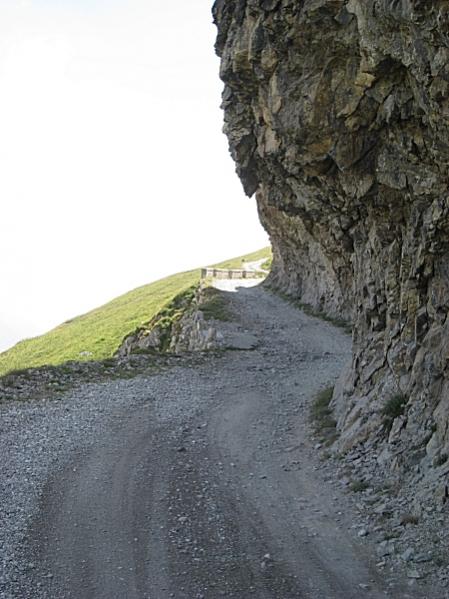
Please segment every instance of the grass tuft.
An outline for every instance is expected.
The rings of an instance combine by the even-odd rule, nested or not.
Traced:
[[[417,526],[419,523],[419,518],[417,515],[409,513],[405,513],[407,514],[402,515],[400,522],[402,526],[411,525]]]
[[[356,480],[351,483],[349,488],[352,492],[357,493],[365,491],[369,486],[365,481],[357,480]]]
[[[222,293],[218,290],[212,287],[206,287],[203,291],[203,299],[199,307],[199,308],[203,313],[206,320],[214,319],[224,321],[230,321],[232,318],[225,300]]]
[[[311,418],[315,432],[321,436],[323,441],[328,445],[330,445],[337,439],[336,423],[330,405],[331,400],[333,395],[334,387],[329,387],[318,393],[311,407]]]
[[[272,266],[272,256],[269,257],[269,258],[262,263],[261,268],[266,271],[270,271]]]
[[[407,400],[406,396],[401,393],[397,393],[388,399],[388,400],[382,408],[383,422],[385,430],[389,433],[392,427],[393,423],[396,418],[400,416],[404,413],[405,407]]]

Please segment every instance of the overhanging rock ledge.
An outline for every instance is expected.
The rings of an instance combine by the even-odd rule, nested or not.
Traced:
[[[218,30],[216,50],[221,58],[220,76],[224,82],[223,105],[229,147],[247,195],[256,195],[260,218],[270,235],[275,254],[270,284],[326,313],[353,320],[354,349],[352,363],[333,399],[341,433],[340,448],[344,450],[359,444],[381,444],[383,462],[399,470],[408,465],[418,470],[444,469],[449,451],[449,319],[449,203],[448,180],[449,150],[449,5],[443,0],[217,0],[212,11]],[[382,412],[386,403],[399,397],[407,403],[388,428]]]

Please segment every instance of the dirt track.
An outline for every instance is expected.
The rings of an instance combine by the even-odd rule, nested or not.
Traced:
[[[228,351],[219,356],[210,356],[195,368],[179,367],[151,377],[141,377],[122,384],[89,388],[90,401],[99,403],[101,426],[82,438],[62,462],[50,472],[21,552],[21,560],[29,565],[11,588],[11,597],[57,599],[131,599],[200,598],[335,599],[429,597],[423,590],[412,592],[403,584],[378,573],[369,543],[355,536],[344,493],[322,481],[308,423],[309,403],[317,391],[333,383],[350,353],[350,338],[325,322],[310,318],[258,286],[225,294],[236,316],[235,329],[257,335],[260,344],[253,351]],[[82,401],[79,408],[79,422],[83,422]]]

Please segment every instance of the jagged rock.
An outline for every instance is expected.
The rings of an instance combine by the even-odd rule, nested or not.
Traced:
[[[390,540],[385,540],[378,544],[376,551],[378,556],[380,557],[384,557],[393,554],[395,551],[395,543]]]
[[[417,571],[419,570],[414,569],[409,571],[408,570],[407,576],[412,579],[418,579],[422,578],[422,576],[420,572]]]
[[[449,161],[449,10],[445,1],[393,0],[216,0],[213,11],[218,30],[216,49],[221,59],[220,75],[225,84],[223,96],[224,130],[246,194],[256,194],[260,218],[271,237],[274,259],[269,284],[327,313],[352,320],[354,345],[352,367],[334,397],[343,450],[367,441],[387,445],[389,440],[382,428],[382,407],[397,393],[408,398],[400,422],[391,424],[394,451],[381,454],[392,467],[401,468],[429,462],[424,450],[431,437],[430,455],[449,454],[449,204],[447,188]]]
[[[219,342],[216,328],[206,321],[203,314],[200,309],[196,308],[192,311],[188,311],[180,320],[175,330],[171,341],[169,350],[176,353],[187,351],[204,351],[218,348]]]
[[[215,327],[205,319],[201,307],[203,300],[204,288],[200,285],[194,290],[190,289],[176,297],[159,313],[148,323],[139,328],[124,339],[116,354],[120,358],[144,351],[151,350],[158,352],[170,352],[174,353],[211,350],[219,347],[220,341]]]
[[[144,327],[141,329],[130,335],[125,338],[117,352],[117,357],[124,357],[142,350],[151,350],[160,351],[163,343],[163,337],[161,328],[154,326],[154,328],[149,327],[149,328]]]
[[[402,560],[408,562],[412,560],[414,555],[414,549],[411,547],[407,547],[407,548],[400,556]]]

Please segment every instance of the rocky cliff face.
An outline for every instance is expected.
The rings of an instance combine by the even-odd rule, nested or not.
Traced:
[[[360,443],[379,444],[379,460],[394,467],[414,465],[417,471],[433,465],[438,472],[446,473],[449,450],[449,318],[449,194],[448,189],[449,133],[449,4],[443,0],[216,0],[213,11],[218,30],[216,49],[221,59],[221,77],[224,82],[223,107],[230,150],[247,195],[256,195],[261,220],[271,237],[275,257],[270,283],[320,310],[353,320],[354,347],[352,363],[334,397],[343,450]]]

